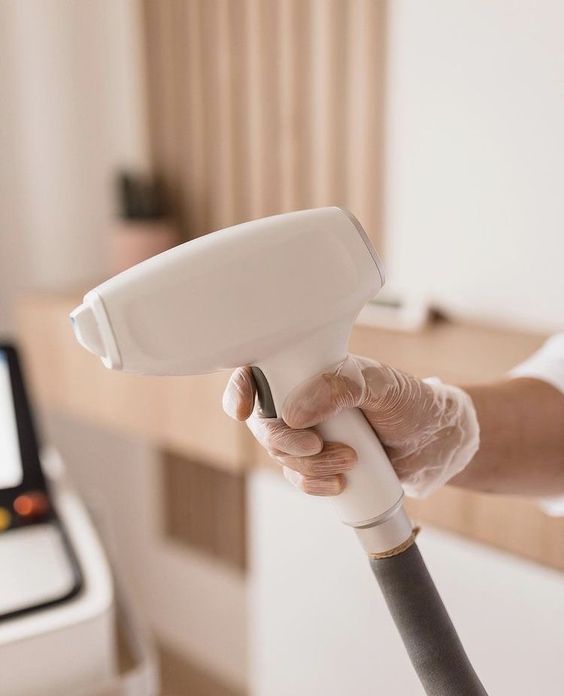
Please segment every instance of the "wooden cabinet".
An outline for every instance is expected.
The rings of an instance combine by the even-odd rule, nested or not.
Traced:
[[[105,427],[121,430],[145,439],[159,448],[215,468],[242,474],[251,467],[272,464],[244,427],[226,417],[221,408],[221,395],[227,379],[225,374],[177,378],[142,377],[105,370],[96,357],[81,349],[75,341],[68,322],[68,313],[78,302],[79,296],[42,295],[34,294],[21,301],[19,312],[21,337],[34,393],[41,403]],[[351,351],[386,362],[421,376],[434,375],[458,384],[474,383],[498,378],[542,344],[543,336],[482,326],[439,321],[414,334],[355,327],[350,345]],[[456,532],[564,570],[564,521],[548,518],[532,501],[466,492],[448,487],[425,501],[409,501],[408,508],[416,519]]]

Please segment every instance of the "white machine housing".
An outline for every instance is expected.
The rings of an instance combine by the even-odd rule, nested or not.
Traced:
[[[62,603],[0,622],[0,696],[70,696],[110,679],[116,672],[116,645],[114,633],[114,596],[111,572],[97,534],[80,500],[67,484],[59,483],[52,487],[53,502],[64,525],[81,568],[83,579],[83,588],[77,596]],[[37,566],[34,581],[40,587],[42,580],[42,568]]]
[[[244,365],[258,367],[266,377],[278,416],[288,392],[299,383],[325,369],[333,368],[346,357],[348,340],[355,318],[365,303],[379,291],[384,282],[383,266],[359,222],[347,211],[335,206],[289,213],[248,222],[195,239],[156,256],[112,278],[88,293],[71,315],[76,337],[84,347],[101,357],[106,367],[143,374],[180,375],[207,373]],[[355,409],[342,412],[317,428],[325,439],[347,443],[356,449],[359,461],[347,476],[347,488],[333,500],[342,521],[359,529],[359,538],[370,552],[386,551],[404,542],[413,532],[401,505],[403,491],[384,451],[364,416]]]

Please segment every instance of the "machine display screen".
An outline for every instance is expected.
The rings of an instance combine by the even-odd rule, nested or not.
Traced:
[[[21,485],[23,478],[23,471],[19,444],[18,433],[12,390],[9,365],[5,352],[0,349],[0,489],[12,488]]]

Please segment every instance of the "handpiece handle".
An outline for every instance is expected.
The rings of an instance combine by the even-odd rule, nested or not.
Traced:
[[[369,525],[384,518],[400,505],[403,498],[403,489],[380,442],[372,428],[360,410],[356,408],[344,410],[316,427],[325,441],[343,443],[352,447],[357,452],[357,461],[351,470],[346,473],[347,483],[344,491],[332,499],[341,520],[346,524],[357,527]]]
[[[316,427],[325,441],[340,442],[351,446],[357,452],[357,462],[346,475],[347,483],[343,492],[330,498],[342,522],[357,529],[361,541],[367,550],[378,553],[387,551],[400,545],[408,539],[412,532],[412,526],[402,507],[403,490],[395,472],[376,434],[360,410],[356,408],[342,411]],[[252,369],[257,387],[257,393],[263,417],[275,417],[281,414],[283,401],[290,388],[320,370],[312,370],[298,377],[295,361],[285,363],[282,359]]]

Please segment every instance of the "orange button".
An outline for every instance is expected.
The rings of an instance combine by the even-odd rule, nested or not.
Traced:
[[[17,514],[24,518],[33,518],[40,517],[47,513],[49,509],[49,501],[46,495],[41,491],[33,491],[22,495],[21,495],[16,498],[13,504],[14,509]]]
[[[10,526],[11,518],[11,514],[6,508],[0,507],[0,532],[4,531]]]

